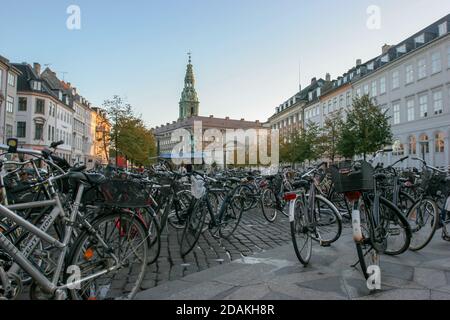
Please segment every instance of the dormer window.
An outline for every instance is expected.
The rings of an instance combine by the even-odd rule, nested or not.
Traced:
[[[38,81],[33,81],[32,84],[32,89],[36,91],[41,91],[42,89],[42,83]]]
[[[345,79],[343,80],[345,84],[348,80],[348,76],[346,76],[342,79]]]
[[[318,90],[316,91],[317,93],[317,97],[320,97],[321,93],[321,88],[320,87],[316,89]]]
[[[425,36],[426,35],[422,34],[421,35],[415,38],[415,43],[418,44],[424,44],[425,42]]]
[[[58,94],[59,100],[63,101],[62,100],[63,96],[61,91],[59,91]]]
[[[356,74],[359,75],[361,74],[361,70],[359,67],[356,71]]]
[[[381,62],[384,63],[388,63],[389,61],[389,55],[385,55],[381,58]]]
[[[354,76],[354,75],[353,71],[352,73],[350,73],[349,79],[352,80]]]
[[[401,46],[400,45],[397,49],[397,53],[399,54],[403,54],[406,53],[406,44],[405,44]]]
[[[370,71],[374,70],[374,62],[372,62],[367,65],[367,69]]]
[[[313,92],[309,92],[309,100],[310,102],[313,98]]]
[[[438,26],[438,29],[439,37],[445,35],[447,32],[447,22],[445,22],[443,23]]]

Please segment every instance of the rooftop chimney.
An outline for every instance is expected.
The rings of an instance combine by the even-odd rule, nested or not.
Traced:
[[[326,73],[326,80],[327,82],[331,81],[331,77],[330,73]]]
[[[33,68],[35,72],[39,77],[41,73],[41,65],[38,63],[34,63],[33,66]]]
[[[226,117],[225,120],[230,120],[230,118],[228,117]]]
[[[241,121],[245,121],[245,119],[243,118],[241,118]]]
[[[212,115],[210,115],[209,118],[214,118],[214,116]]]
[[[311,84],[317,83],[316,82],[317,80],[315,76],[314,78],[311,79]]]
[[[361,59],[357,59],[356,62],[356,66],[360,66],[362,64],[362,60]]]
[[[387,53],[392,46],[387,44],[384,44],[382,47],[382,53],[383,55]]]

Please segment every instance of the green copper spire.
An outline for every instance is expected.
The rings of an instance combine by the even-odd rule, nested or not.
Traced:
[[[195,90],[195,79],[193,69],[191,53],[189,51],[188,56],[189,57],[185,79],[185,83],[181,98],[179,105],[180,105],[180,119],[188,118],[194,116],[198,116],[199,102],[197,94]]]

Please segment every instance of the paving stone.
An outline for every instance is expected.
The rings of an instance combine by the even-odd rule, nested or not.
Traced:
[[[431,269],[421,268],[417,267],[416,269],[415,267],[414,277],[414,281],[421,285],[422,285],[427,288],[431,289],[444,286],[448,283],[447,282],[446,274],[442,271]]]

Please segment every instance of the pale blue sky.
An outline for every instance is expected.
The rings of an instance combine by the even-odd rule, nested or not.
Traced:
[[[137,0],[127,1],[87,0],[20,0],[8,1],[2,0],[0,26],[0,54],[15,62],[22,62],[48,64],[62,77],[62,71],[68,72],[65,79],[79,88],[80,93],[96,105],[115,94],[123,95],[143,116],[148,125],[153,126],[176,120],[178,116],[178,106],[187,61],[186,52],[192,50],[201,114],[265,121],[273,112],[275,107],[294,94],[298,87],[298,66],[300,60],[302,85],[306,86],[312,77],[324,77],[327,71],[335,78],[353,66],[357,57],[366,60],[379,54],[384,43],[395,44],[449,13],[450,0],[320,0],[312,1],[290,0]],[[82,28],[78,31],[69,31],[66,27],[66,8],[72,4],[80,5],[82,15]],[[381,9],[381,30],[370,30],[365,26],[368,18],[366,11],[369,5],[378,5]]]

